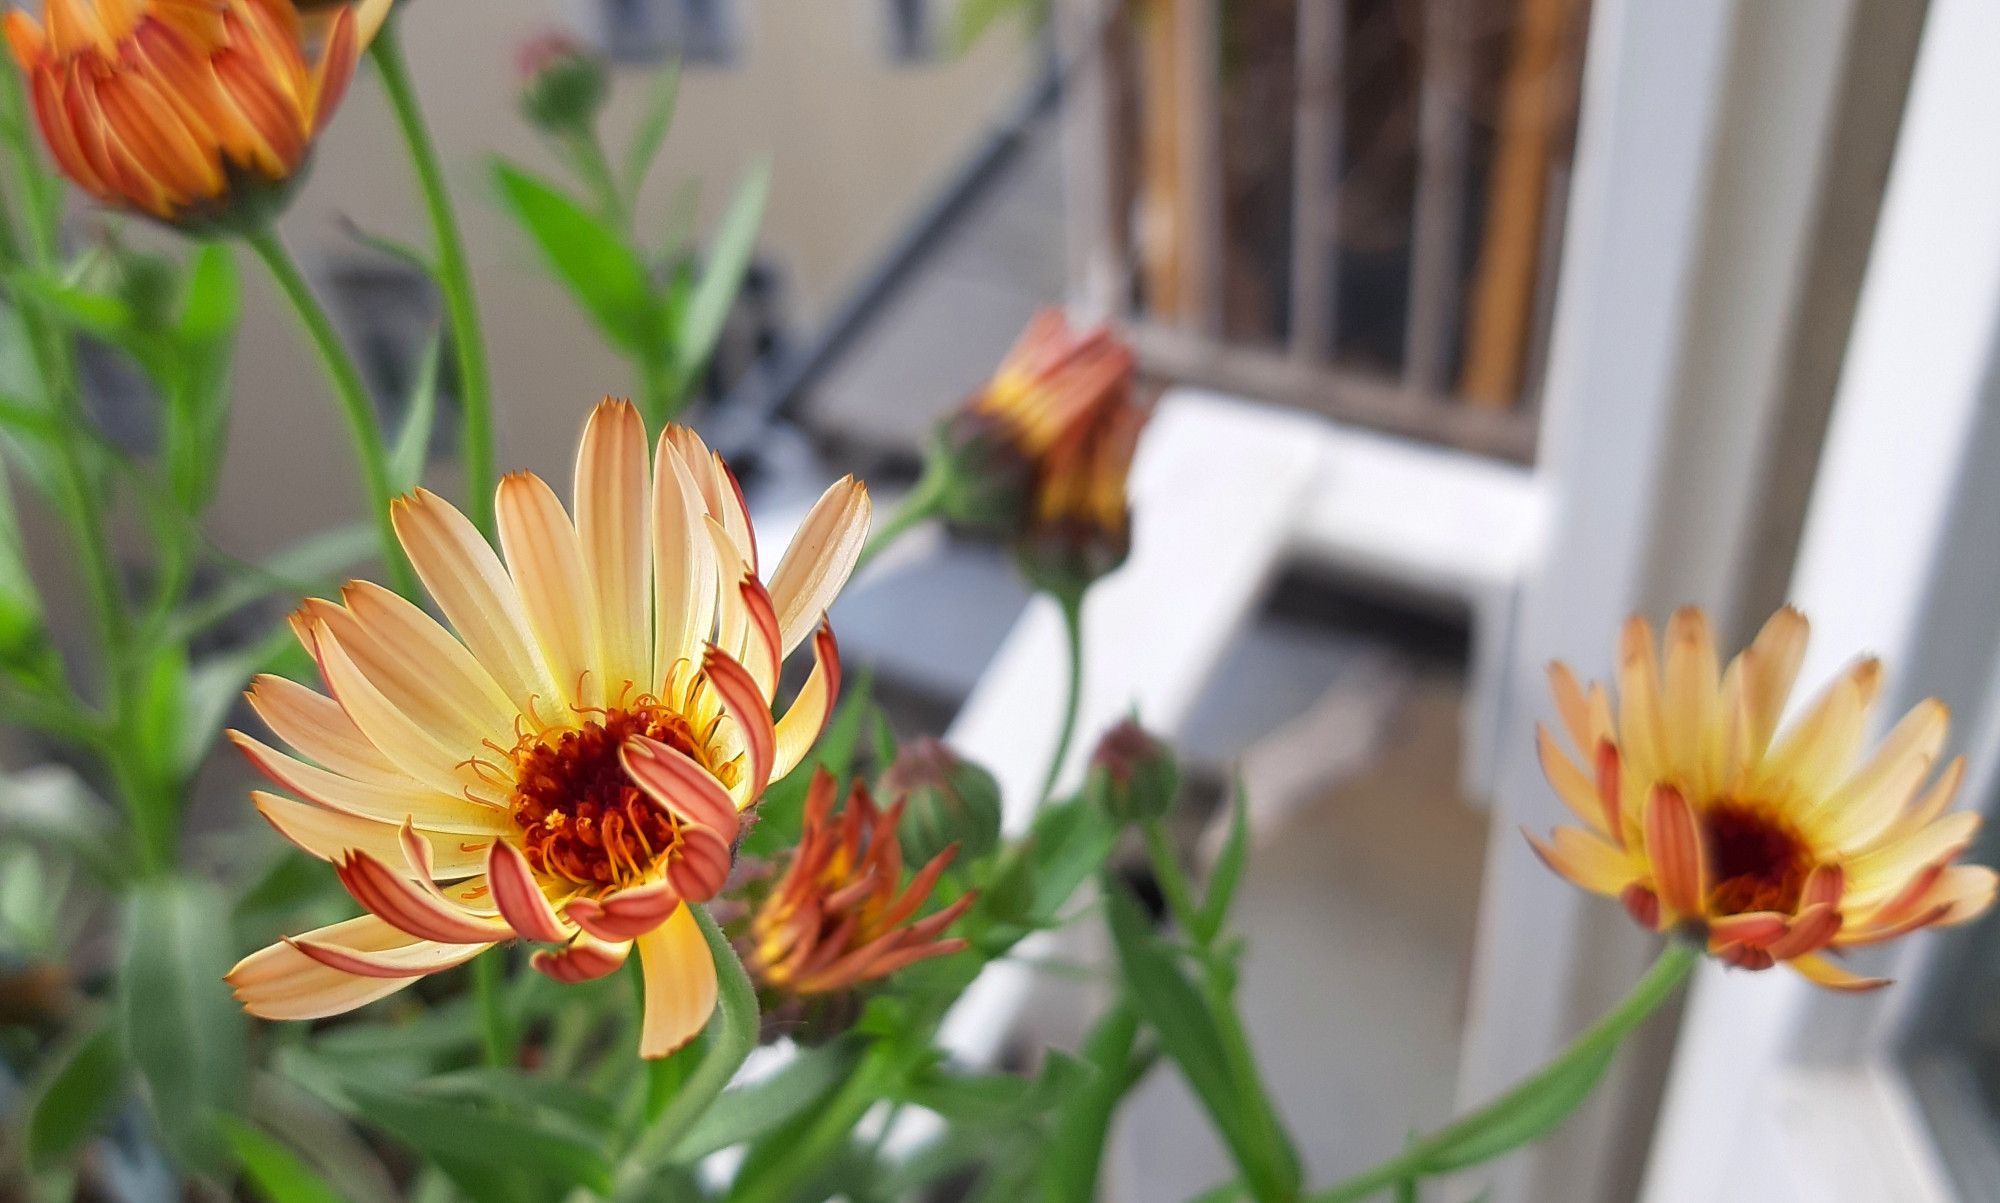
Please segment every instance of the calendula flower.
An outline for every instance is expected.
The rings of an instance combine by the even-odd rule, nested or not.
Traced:
[[[822,769],[815,774],[806,800],[802,835],[785,871],[751,916],[748,967],[763,988],[785,997],[836,993],[889,974],[917,961],[963,949],[965,940],[938,938],[973,901],[969,893],[927,917],[916,916],[958,849],[949,845],[903,885],[904,866],[897,832],[902,806],[877,809],[865,787],[856,782],[839,817],[832,812],[837,791],[833,778]]]
[[[1916,705],[1864,760],[1864,730],[1881,683],[1880,663],[1868,657],[1848,668],[1793,724],[1779,727],[1806,646],[1808,623],[1795,609],[1780,610],[1744,652],[1719,673],[1712,632],[1701,610],[1676,611],[1666,629],[1663,665],[1648,622],[1634,617],[1622,632],[1617,707],[1600,684],[1585,690],[1563,664],[1552,665],[1551,678],[1563,727],[1582,756],[1573,760],[1546,729],[1539,732],[1540,757],[1550,783],[1587,829],[1557,828],[1549,844],[1529,837],[1548,865],[1584,889],[1621,899],[1638,922],[1658,930],[1678,929],[1702,936],[1711,954],[1734,966],[1762,970],[1782,961],[1819,985],[1854,991],[1887,984],[1844,969],[1827,954],[1888,940],[1927,926],[1961,923],[1982,913],[1995,897],[1996,874],[1986,867],[1954,864],[1980,825],[1976,813],[1946,813],[1964,773],[1964,760],[1956,758],[1931,780],[1947,734],[1948,712],[1935,698]]]
[[[290,0],[46,0],[42,24],[18,8],[7,13],[5,31],[11,50],[27,76],[36,120],[60,170],[93,197],[184,227],[203,228],[257,220],[280,201],[351,81],[357,59],[386,16],[392,0],[317,5],[309,18]]]
[[[933,448],[931,470],[944,485],[938,507],[943,516],[961,524],[1005,535],[1017,534],[1032,511],[1041,481],[1053,469],[1049,457],[1083,438],[1086,431],[1111,419],[1130,394],[1133,354],[1103,325],[1081,333],[1071,330],[1061,310],[1044,309],[1030,323],[986,387],[940,426]]]
[[[502,560],[455,507],[422,490],[396,503],[394,525],[411,561],[456,635],[389,590],[357,581],[336,602],[308,601],[293,622],[328,685],[326,695],[275,676],[258,677],[248,698],[297,758],[238,731],[230,736],[258,768],[296,798],[258,791],[256,807],[289,841],[333,865],[366,915],[285,940],[244,959],[228,976],[244,1006],[267,1019],[305,1019],[345,1012],[517,937],[545,945],[531,963],[557,981],[582,981],[616,970],[636,944],[645,978],[642,1055],[663,1057],[699,1031],[716,1002],[715,967],[689,906],[715,896],[731,867],[740,813],[805,756],[828,717],[839,685],[838,649],[821,619],[856,560],[870,514],[865,487],[844,478],[823,495],[765,586],[743,498],[727,466],[685,427],[663,433],[649,473],[644,424],[631,404],[607,400],[591,415],[577,459],[573,524],[553,490],[532,474],[507,476],[496,492]],[[781,719],[771,719],[781,663],[817,627],[814,668]]]
[[[1046,453],[1035,483],[1029,520],[1015,542],[1016,556],[1024,573],[1035,586],[1061,596],[1076,595],[1123,564],[1130,550],[1130,515],[1126,489],[1130,466],[1148,412],[1121,395],[1089,423],[1074,427]]]

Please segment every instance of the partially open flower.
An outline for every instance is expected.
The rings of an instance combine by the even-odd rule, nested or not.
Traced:
[[[1046,453],[1036,482],[1029,521],[1015,543],[1016,558],[1030,582],[1058,596],[1076,595],[1123,564],[1130,550],[1130,516],[1126,484],[1140,432],[1150,414],[1122,395],[1091,422],[1072,429]]]
[[[885,976],[919,960],[960,950],[966,941],[939,938],[974,899],[969,892],[927,917],[917,915],[957,851],[955,844],[935,856],[904,885],[904,864],[897,833],[901,807],[877,810],[866,788],[857,782],[839,816],[832,811],[837,792],[833,778],[822,769],[814,777],[806,801],[802,836],[786,869],[751,917],[748,967],[762,988],[785,997],[839,992]]]
[[[97,199],[198,231],[259,221],[279,206],[352,77],[357,59],[388,13],[390,0],[319,5],[310,21],[291,0],[46,0],[43,25],[18,8],[7,13],[5,31],[11,50],[28,77],[36,120],[62,173]]]
[[[266,724],[312,764],[235,731],[231,737],[255,765],[291,795],[256,792],[257,809],[290,841],[334,867],[367,914],[275,944],[243,960],[228,976],[245,1008],[268,1019],[306,1019],[345,1012],[516,937],[544,944],[532,964],[559,982],[608,975],[637,947],[647,988],[640,1053],[662,1057],[692,1038],[713,1010],[717,985],[711,954],[689,908],[719,892],[732,865],[741,812],[805,757],[834,706],[839,674],[836,644],[821,619],[858,557],[870,510],[864,486],[844,478],[822,496],[765,586],[744,501],[727,466],[684,427],[664,432],[649,472],[644,423],[629,403],[605,400],[590,418],[577,459],[573,521],[549,486],[528,473],[505,478],[496,497],[503,561],[456,508],[423,490],[396,503],[394,520],[405,551],[458,637],[409,602],[371,583],[350,583],[341,603],[308,601],[293,622],[326,681],[327,695],[274,676],[258,677],[248,697]],[[781,663],[814,629],[815,666],[782,718],[771,719]]]
[[[1629,620],[1620,645],[1618,710],[1600,684],[1585,690],[1562,663],[1550,668],[1562,724],[1583,758],[1571,759],[1546,729],[1538,733],[1542,765],[1557,793],[1588,829],[1557,828],[1550,843],[1528,837],[1549,866],[1584,889],[1621,899],[1638,921],[1657,930],[1679,929],[1704,938],[1709,952],[1731,965],[1762,970],[1782,961],[1819,985],[1851,990],[1885,985],[1840,966],[1826,954],[1885,941],[1927,926],[1965,922],[1986,910],[1995,896],[1997,875],[1989,868],[1952,863],[1970,844],[1981,820],[1971,812],[1946,813],[1964,772],[1960,757],[1926,786],[1947,737],[1947,709],[1934,699],[1918,703],[1863,760],[1864,729],[1882,680],[1879,662],[1858,660],[1785,730],[1778,726],[1804,653],[1808,623],[1789,607],[1775,614],[1749,648],[1719,673],[1712,633],[1701,610],[1676,611],[1667,627],[1663,668],[1648,622]]]
[[[945,484],[940,507],[943,517],[964,526],[1003,535],[1017,534],[1029,517],[1052,451],[1102,421],[1129,396],[1134,357],[1103,325],[1081,333],[1071,330],[1061,310],[1050,308],[1036,315],[985,388],[938,428],[930,468]]]

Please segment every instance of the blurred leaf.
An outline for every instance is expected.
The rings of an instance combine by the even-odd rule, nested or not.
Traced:
[[[1451,1128],[1452,1139],[1435,1146],[1424,1160],[1424,1172],[1431,1175],[1444,1174],[1476,1165],[1543,1138],[1560,1126],[1591,1094],[1619,1049],[1619,1041],[1613,1040],[1590,1049],[1530,1081],[1530,1088],[1511,1095],[1511,1106]]]
[[[858,1061],[859,1047],[851,1041],[840,1041],[801,1051],[789,1064],[767,1077],[723,1092],[674,1148],[674,1159],[689,1164],[714,1152],[768,1134],[817,1105],[824,1096],[847,1078]]]
[[[1065,1095],[1089,1082],[1096,1075],[1089,1067],[1056,1049],[1047,1053],[1042,1074],[1034,1077],[1015,1074],[954,1072],[937,1065],[912,1075],[912,1079],[897,1095],[902,1101],[929,1109],[953,1123],[983,1126],[1024,1123],[1057,1104]]]
[[[237,274],[229,246],[226,242],[209,242],[201,245],[192,258],[180,304],[179,330],[183,338],[192,344],[212,341],[232,335],[240,316],[240,291]]]
[[[556,186],[504,161],[495,161],[494,171],[504,203],[541,250],[546,264],[579,301],[608,340],[621,349],[634,354],[660,338],[656,307],[642,260],[613,229]]]
[[[1106,1012],[1086,1034],[1080,1053],[1094,1072],[1063,1099],[1049,1122],[1040,1161],[1041,1196],[1050,1203],[1089,1203],[1098,1197],[1097,1181],[1111,1120],[1121,1099],[1152,1064],[1152,1058],[1133,1054],[1139,1029],[1138,1017],[1128,1005],[1119,1002]]]
[[[1138,905],[1118,882],[1105,880],[1107,916],[1125,989],[1123,998],[1158,1036],[1162,1050],[1173,1060],[1210,1117],[1258,1197],[1288,1197],[1295,1194],[1299,1170],[1260,1082],[1245,1079],[1229,1056],[1222,1026],[1207,997],[1185,976],[1171,949],[1156,937]]]
[[[680,181],[675,187],[664,210],[660,226],[662,235],[655,261],[669,267],[686,267],[685,259],[691,244],[701,196],[701,184],[698,178],[690,177]],[[677,286],[682,292],[691,291],[690,273],[683,270],[670,285],[670,291]],[[685,302],[684,298],[669,301],[668,314],[677,316]]]
[[[169,415],[163,442],[173,496],[188,513],[200,513],[213,499],[221,457],[226,447],[234,337],[240,317],[240,292],[236,268],[226,243],[205,243],[193,257],[180,303],[177,353],[185,366],[171,388],[162,382]]]
[[[1247,800],[1239,777],[1229,797],[1230,821],[1229,832],[1210,872],[1205,896],[1196,920],[1197,930],[1191,934],[1197,943],[1204,945],[1214,942],[1222,932],[1243,874],[1247,852]]]
[[[234,917],[238,923],[260,927],[290,918],[303,908],[319,900],[345,896],[324,864],[287,843],[279,843],[269,857],[268,865],[262,874],[250,879],[237,896],[234,905]]]
[[[273,628],[262,641],[205,659],[186,673],[173,768],[180,781],[192,776],[208,756],[231,712],[240,700],[252,676],[262,669],[282,646],[294,640],[288,627],[281,626]]]
[[[222,1122],[222,1131],[244,1174],[254,1188],[254,1193],[269,1203],[343,1203],[342,1198],[311,1168],[282,1143],[246,1122],[226,1116]]]
[[[514,1099],[531,1098],[538,1105],[561,1113],[588,1129],[609,1130],[615,1120],[613,1105],[576,1082],[511,1068],[478,1067],[451,1072],[422,1081],[415,1092],[429,1097],[483,1101],[503,1109]]]
[[[118,980],[125,1047],[147,1084],[153,1112],[169,1149],[182,1164],[217,1171],[227,1160],[213,1119],[232,1110],[245,1096],[247,1022],[222,977],[233,961],[228,946],[227,903],[215,885],[171,876],[147,881],[135,888],[127,903],[123,966]]]
[[[977,44],[994,25],[1007,16],[1020,14],[1027,29],[1038,28],[1047,18],[1049,0],[959,0],[953,15],[952,30],[953,51],[961,55]]]
[[[740,185],[709,248],[697,286],[676,324],[677,371],[680,390],[685,392],[704,370],[748,270],[768,196],[771,172],[768,162],[757,165]]]
[[[676,109],[682,64],[676,60],[666,64],[654,75],[645,113],[635,131],[624,161],[620,185],[629,207],[636,208],[636,201],[671,129]]]
[[[865,666],[848,688],[831,722],[802,762],[785,777],[769,786],[753,812],[758,819],[742,842],[742,854],[776,860],[798,843],[801,833],[804,798],[817,769],[824,768],[843,786],[851,773],[871,708],[872,670]]]
[[[1029,837],[1027,852],[1034,879],[1034,921],[1044,925],[1056,923],[1061,911],[1083,882],[1098,872],[1116,848],[1120,827],[1091,802],[1080,798],[1070,802],[1052,805],[1037,816]]]
[[[466,1100],[431,1098],[412,1092],[353,1087],[348,1090],[359,1118],[392,1139],[438,1161],[455,1179],[461,1176],[453,1167],[479,1166],[483,1171],[532,1176],[551,1187],[585,1186],[601,1195],[611,1190],[610,1163],[600,1134],[592,1134],[582,1122],[544,1105],[533,1095],[511,1099],[505,1111]],[[562,1190],[552,1190],[538,1197],[559,1197]]]
[[[364,246],[414,269],[428,279],[435,279],[436,271],[428,256],[410,244],[366,229],[350,218],[342,216],[339,220],[343,232],[350,238]]]
[[[60,666],[46,637],[42,601],[29,567],[4,461],[0,461],[0,669],[40,686],[60,679]]]
[[[877,771],[884,771],[898,758],[899,746],[895,733],[886,713],[878,707],[874,711],[873,735]]]
[[[406,417],[388,454],[389,487],[393,494],[406,493],[420,485],[427,461],[434,428],[441,338],[434,332],[419,360],[418,375],[413,384]]]
[[[370,557],[378,548],[374,526],[366,523],[355,523],[326,530],[306,538],[257,563],[241,565],[215,589],[180,613],[171,629],[172,637],[181,641],[254,602],[274,594],[300,595],[331,586],[337,577]]]
[[[26,1151],[31,1169],[46,1170],[66,1160],[91,1136],[124,1095],[126,1065],[116,1029],[95,1011],[86,1016],[73,1034],[51,1057],[52,1067],[28,1104]]]
[[[46,849],[58,850],[93,872],[103,882],[117,882],[130,872],[127,848],[114,809],[92,791],[85,781],[66,766],[47,764],[0,777],[0,835],[12,842],[36,843]]]
[[[1250,1200],[1251,1196],[1241,1183],[1231,1181],[1221,1184],[1195,1197],[1190,1203],[1239,1203]]]

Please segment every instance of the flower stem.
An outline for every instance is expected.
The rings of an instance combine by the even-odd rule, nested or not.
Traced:
[[[947,483],[945,473],[927,468],[910,491],[906,494],[892,513],[872,531],[860,554],[853,571],[855,575],[914,526],[937,515]]]
[[[1056,786],[1067,758],[1079,716],[1083,674],[1081,612],[1084,592],[1077,590],[1054,595],[1063,617],[1068,653],[1068,677],[1066,698],[1058,741],[1037,797],[1037,810],[1046,805]]]
[[[432,225],[438,281],[446,310],[459,369],[459,400],[462,417],[462,457],[468,515],[477,527],[490,538],[494,530],[495,459],[490,376],[486,347],[462,235],[434,142],[423,116],[400,45],[398,16],[392,12],[369,47],[403,136]]]
[[[400,592],[407,597],[415,597],[418,583],[393,529],[390,510],[391,495],[381,428],[362,377],[335,330],[333,323],[279,236],[268,227],[247,236],[248,243],[266,265],[314,345],[339,400],[362,475],[385,563]]]
[[[471,975],[476,1011],[479,1020],[484,1054],[489,1066],[507,1068],[514,1060],[513,1040],[502,993],[506,975],[506,951],[504,947],[489,950],[471,961]]]
[[[1308,1203],[1357,1203],[1395,1186],[1441,1172],[1451,1172],[1489,1158],[1439,1164],[1453,1146],[1471,1138],[1545,1093],[1549,1084],[1579,1070],[1593,1059],[1605,1059],[1623,1040],[1678,990],[1702,955],[1696,946],[1676,940],[1669,943],[1628,996],[1540,1071],[1494,1101],[1425,1138],[1414,1142],[1402,1153],[1308,1198]],[[1489,1157],[1511,1150],[1514,1145],[1494,1146]],[[1580,1105],[1587,1092],[1571,1106]]]

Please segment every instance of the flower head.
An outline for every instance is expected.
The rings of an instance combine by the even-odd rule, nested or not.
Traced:
[[[944,515],[959,524],[1004,535],[1017,534],[1033,511],[1054,452],[1074,445],[1087,430],[1104,422],[1130,395],[1133,354],[1103,325],[1081,333],[1071,330],[1061,310],[1050,308],[1035,316],[985,388],[941,425],[933,450],[933,467],[948,484],[942,503]]]
[[[266,675],[248,693],[254,709],[298,757],[236,731],[230,737],[290,797],[258,791],[256,807],[287,838],[334,869],[367,914],[275,944],[243,960],[228,976],[245,1008],[268,1019],[306,1019],[344,1012],[517,937],[543,944],[532,964],[557,981],[581,981],[614,971],[637,945],[647,986],[641,1054],[662,1057],[701,1029],[717,997],[712,957],[688,905],[714,897],[730,872],[741,812],[805,756],[833,708],[839,677],[837,648],[821,617],[853,568],[870,514],[864,486],[843,478],[819,500],[765,586],[744,501],[727,466],[684,427],[663,433],[649,469],[643,421],[628,402],[605,400],[589,419],[577,461],[573,519],[539,477],[516,473],[497,489],[501,559],[455,507],[422,490],[396,503],[394,523],[407,554],[457,636],[412,604],[371,583],[350,583],[340,602],[309,600],[293,622],[326,681],[327,693]],[[811,634],[816,663],[783,717],[771,719],[781,662]]]
[[[1075,428],[1049,449],[1036,480],[1029,522],[1016,540],[1016,558],[1032,584],[1058,595],[1080,594],[1087,586],[1121,566],[1130,551],[1130,515],[1126,487],[1133,455],[1149,413],[1122,396],[1090,423]]]
[[[305,17],[291,0],[47,0],[42,24],[18,8],[7,12],[4,33],[28,79],[35,117],[61,172],[96,198],[184,227],[209,228],[258,217],[280,202],[350,82],[358,56],[386,16],[391,0],[319,5]]]
[[[1638,921],[1657,930],[1679,929],[1701,935],[1713,955],[1734,966],[1761,970],[1783,961],[1817,984],[1850,991],[1887,984],[1849,972],[1826,954],[1977,916],[1994,900],[1997,876],[1988,867],[1953,864],[1973,839],[1980,818],[1969,812],[1946,813],[1964,771],[1961,757],[1926,785],[1947,737],[1947,709],[1934,699],[1917,704],[1864,760],[1863,731],[1882,679],[1878,661],[1861,659],[1836,680],[1796,721],[1780,730],[1780,720],[1809,635],[1805,618],[1790,608],[1777,612],[1749,648],[1719,673],[1712,633],[1701,610],[1676,611],[1666,630],[1663,666],[1648,622],[1630,619],[1620,644],[1618,709],[1601,685],[1585,690],[1563,664],[1552,665],[1551,678],[1563,726],[1582,757],[1573,760],[1546,729],[1539,732],[1540,756],[1550,783],[1587,829],[1557,828],[1550,843],[1528,837],[1551,868],[1589,891],[1620,898]]]
[[[806,801],[802,837],[782,875],[751,916],[748,968],[766,990],[793,997],[841,992],[921,960],[963,949],[965,940],[939,938],[973,900],[970,892],[922,919],[918,913],[958,849],[951,845],[928,862],[904,885],[904,865],[897,832],[902,806],[877,809],[865,787],[856,782],[840,815],[832,812],[837,790],[833,778],[822,769],[814,777]]]

